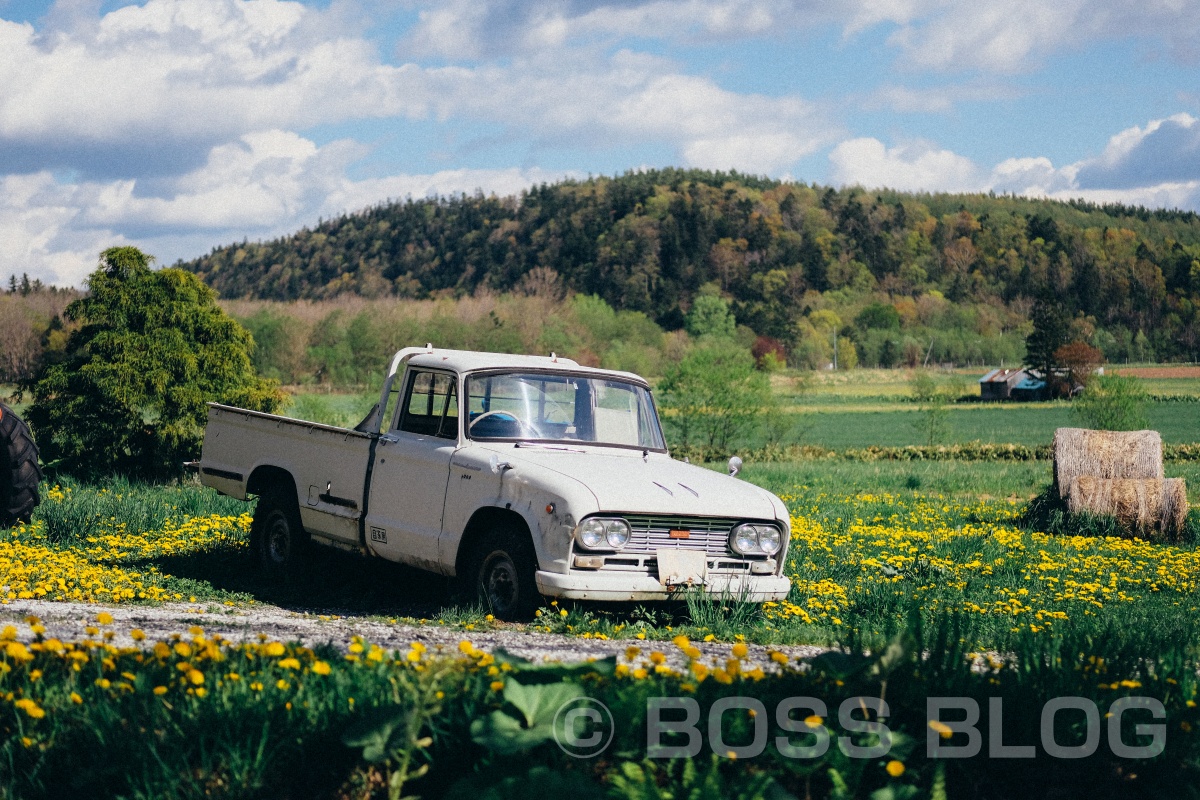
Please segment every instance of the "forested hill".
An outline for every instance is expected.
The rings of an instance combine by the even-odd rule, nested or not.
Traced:
[[[1025,318],[1033,297],[1058,297],[1070,313],[1120,338],[1143,333],[1161,344],[1160,355],[1180,357],[1200,348],[1200,217],[1193,213],[979,195],[935,195],[825,188],[725,173],[670,169],[538,186],[514,198],[474,196],[389,203],[331,220],[274,242],[233,244],[181,266],[197,273],[225,297],[278,299],[325,298],[341,295],[424,297],[473,292],[482,285],[500,292],[566,289],[600,296],[619,309],[642,311],[667,327],[679,327],[692,297],[704,283],[716,284],[730,299],[738,321],[760,334],[790,341],[801,318],[827,297],[841,307],[853,298],[886,305],[904,297],[940,296],[967,307],[998,306]]]

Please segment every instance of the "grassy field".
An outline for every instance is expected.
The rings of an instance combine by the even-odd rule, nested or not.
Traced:
[[[679,630],[728,640],[738,635],[764,643],[840,642],[863,636],[878,642],[919,606],[931,621],[944,611],[979,613],[979,647],[1000,647],[1033,619],[1092,626],[1135,624],[1143,632],[1193,641],[1191,599],[1200,578],[1200,556],[1191,545],[1152,544],[1090,537],[1052,537],[1019,527],[1017,518],[1028,500],[1049,484],[1048,462],[854,462],[831,460],[747,466],[742,476],[781,495],[791,510],[794,533],[789,569],[795,587],[787,603],[764,612],[696,606],[692,618],[674,619],[638,609],[611,611],[589,605],[571,609],[567,617],[545,614],[532,628],[616,638],[632,637],[669,638]],[[491,627],[484,612],[457,601],[451,581],[386,563],[330,552],[306,579],[292,583],[264,583],[248,557],[249,506],[197,486],[143,487],[120,483],[96,487],[69,483],[49,492],[32,525],[0,534],[0,586],[8,586],[8,598],[40,597],[111,602],[180,600],[217,603],[266,602],[398,618],[439,620],[461,626]],[[1110,570],[1088,599],[1059,589],[1101,569]],[[1169,473],[1200,487],[1200,464],[1172,464]],[[1034,619],[998,603],[1024,588]],[[1120,594],[1103,603],[1114,587]],[[1046,572],[1050,561],[1062,567]]]
[[[547,607],[524,629],[627,641],[622,658],[572,669],[540,667],[478,652],[469,637],[503,625],[455,595],[450,581],[374,560],[330,552],[293,583],[265,582],[250,562],[247,538],[252,507],[194,485],[148,487],[116,480],[97,487],[65,480],[47,489],[33,524],[0,533],[0,601],[19,597],[123,603],[274,604],[450,625],[464,635],[459,658],[432,658],[418,646],[393,654],[356,640],[349,655],[269,641],[233,646],[194,628],[170,640],[121,651],[105,643],[103,614],[78,646],[44,639],[31,619],[32,645],[15,643],[16,629],[0,630],[0,800],[73,796],[269,798],[320,797],[517,797],[536,787],[584,798],[746,797],[935,797],[1044,795],[1046,786],[1067,787],[1061,797],[1181,796],[1194,791],[1200,764],[1196,661],[1200,653],[1200,551],[1190,537],[1180,545],[1093,536],[1050,535],[1022,523],[1024,506],[1050,482],[1050,462],[862,462],[837,459],[747,465],[741,476],[784,497],[794,528],[786,569],[794,584],[788,601],[761,607],[695,599],[678,608]],[[1102,718],[1116,699],[1135,695],[1157,699],[1165,709],[1163,745],[1147,758],[1117,759],[1105,745],[1083,759],[991,760],[983,756],[942,762],[926,757],[926,698],[934,694],[1004,701],[1005,743],[1037,743],[1043,703],[1066,694],[1095,701]],[[781,697],[820,697],[828,711],[805,718],[796,744],[824,735],[878,745],[879,736],[846,730],[835,710],[849,696],[886,697],[893,737],[887,754],[851,760],[836,746],[811,757],[785,756],[773,737],[763,756],[737,760],[707,744],[693,760],[650,760],[645,747],[646,697],[685,695],[706,711],[721,697],[755,696],[771,714]],[[837,448],[918,442],[902,373],[888,373],[787,395],[798,417],[822,420],[802,435]],[[1062,404],[963,407],[951,411],[955,437],[1041,444],[1070,411]],[[590,760],[568,758],[550,741],[547,709],[586,694],[611,708],[618,739],[606,754]],[[779,653],[778,676],[743,665],[740,643],[820,643],[845,649],[798,671]],[[290,414],[352,425],[371,402],[363,395],[300,395]],[[702,639],[729,642],[729,660],[716,666],[692,660],[682,672],[662,666],[661,653]],[[1163,402],[1152,409],[1168,440],[1187,441],[1195,404]],[[755,717],[729,712],[720,723],[727,744],[750,742]],[[1062,713],[1055,718],[1056,742],[1075,745],[1085,738],[1081,720]],[[1168,463],[1167,475],[1187,478],[1196,503],[1200,463]],[[1142,719],[1128,714],[1121,725],[1125,742],[1152,744],[1131,727]]]
[[[1072,787],[1061,797],[1184,796],[1200,769],[1199,715],[1196,710],[1200,552],[1194,547],[1112,538],[1051,536],[1017,526],[1023,503],[1049,479],[1045,462],[993,463],[822,462],[749,466],[744,476],[783,495],[793,517],[789,601],[760,608],[729,602],[692,602],[686,613],[651,609],[606,610],[585,606],[548,609],[526,629],[628,641],[621,658],[572,668],[540,667],[477,651],[470,637],[498,626],[479,609],[456,603],[444,583],[377,562],[332,553],[295,585],[265,584],[247,562],[245,506],[198,487],[62,486],[49,492],[33,526],[0,534],[0,584],[19,595],[118,602],[276,603],[352,613],[437,619],[463,630],[459,658],[431,658],[419,645],[391,654],[358,640],[347,655],[270,641],[230,645],[195,627],[170,640],[122,650],[104,643],[105,615],[90,621],[89,638],[76,646],[43,639],[33,618],[34,644],[13,643],[16,629],[0,630],[0,798],[102,797],[365,798],[418,794],[423,797],[517,797],[533,786],[584,798],[755,797],[975,797],[983,784],[996,796],[1039,795],[1045,785]],[[1044,702],[1063,695],[1089,699],[1103,716],[1121,697],[1153,697],[1165,709],[1163,745],[1134,760],[1117,758],[1106,745],[1078,761],[1049,758],[1041,747],[1031,760],[931,759],[926,756],[926,698],[933,694],[1004,702],[1005,743],[1038,743]],[[867,758],[849,758],[835,745],[819,755],[784,755],[774,738],[761,756],[730,759],[728,747],[749,745],[756,722],[742,711],[722,716],[723,750],[708,742],[691,761],[646,758],[646,698],[690,696],[706,714],[721,697],[753,696],[771,713],[784,697],[819,697],[827,712],[801,711],[799,733],[770,729],[803,746],[820,736],[849,736],[859,746],[881,745],[879,735],[850,731],[834,711],[849,697],[887,698],[891,746]],[[552,743],[553,713],[567,700],[587,696],[604,703],[614,718],[615,743],[596,759],[569,759]],[[799,670],[779,653],[777,676],[743,664],[740,641],[837,643],[847,649]],[[693,660],[681,672],[663,666],[661,653],[712,638],[730,642],[729,659],[717,665]],[[1055,718],[1055,742],[1074,745],[1085,740],[1081,719],[1062,713]],[[1129,714],[1121,724],[1125,743],[1154,745],[1132,725],[1150,719]],[[948,746],[967,742],[946,728]]]

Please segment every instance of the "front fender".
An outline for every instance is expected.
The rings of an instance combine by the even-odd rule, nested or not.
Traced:
[[[573,530],[580,519],[599,510],[597,498],[581,481],[525,461],[494,474],[490,464],[491,451],[484,448],[474,448],[457,452],[452,460],[444,514],[443,531],[439,545],[439,557],[443,564],[457,564],[461,544],[469,522],[480,509],[489,507],[508,510],[520,516],[528,527],[540,571],[563,573],[568,572]]]

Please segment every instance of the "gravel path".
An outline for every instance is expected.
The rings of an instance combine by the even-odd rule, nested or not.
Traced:
[[[84,627],[95,624],[98,613],[110,613],[115,621],[102,629],[114,632],[113,643],[119,646],[135,646],[128,631],[140,628],[151,642],[186,632],[190,626],[200,626],[207,635],[217,634],[233,642],[257,641],[260,634],[285,642],[300,642],[307,646],[330,645],[344,652],[355,635],[388,650],[407,648],[410,643],[420,641],[431,651],[457,654],[459,642],[468,638],[477,648],[489,652],[500,647],[515,655],[537,661],[575,662],[621,654],[632,644],[645,651],[660,649],[677,670],[687,663],[680,650],[669,642],[641,641],[635,639],[600,640],[506,628],[467,631],[434,625],[389,624],[372,617],[299,612],[265,604],[242,607],[190,603],[153,606],[124,606],[28,600],[14,600],[0,606],[0,626],[16,625],[19,640],[33,639],[25,617],[37,616],[46,629],[45,636],[73,642],[89,637]],[[768,655],[771,650],[781,651],[793,659],[809,659],[829,649],[810,645],[764,647],[748,644],[750,654],[743,662],[745,669],[757,665],[770,672],[778,668]],[[730,644],[694,642],[707,662],[720,663],[730,656]]]

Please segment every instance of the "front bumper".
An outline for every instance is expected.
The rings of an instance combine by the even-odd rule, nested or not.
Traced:
[[[629,571],[599,571],[567,574],[536,571],[535,579],[539,591],[542,595],[556,598],[618,602],[680,599],[683,595],[679,588],[663,586],[656,577]],[[787,577],[770,575],[728,574],[710,574],[702,588],[706,594],[742,599],[748,602],[782,601],[787,598],[791,583]]]

